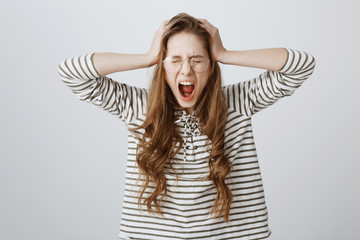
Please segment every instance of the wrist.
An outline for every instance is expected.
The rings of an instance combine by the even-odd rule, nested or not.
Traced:
[[[218,54],[217,55],[214,59],[217,63],[218,62],[225,64],[226,62],[226,56],[228,52],[224,47],[224,50],[222,51]]]
[[[144,53],[144,61],[146,62],[146,66],[149,67],[150,67],[156,64],[157,62],[157,60],[158,56],[154,56],[154,55],[150,53],[146,53],[145,55]]]

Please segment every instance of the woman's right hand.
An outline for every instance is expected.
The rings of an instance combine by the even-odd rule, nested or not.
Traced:
[[[93,56],[93,60],[94,66],[97,71],[99,75],[104,76],[112,73],[150,67],[157,63],[161,46],[160,46],[163,35],[167,28],[168,20],[163,22],[159,29],[155,33],[152,44],[150,49],[147,53],[143,54],[134,54],[112,53],[95,53]]]
[[[155,65],[158,61],[159,54],[161,46],[160,46],[163,35],[168,26],[167,25],[169,21],[170,20],[165,20],[160,27],[155,33],[151,46],[150,50],[146,53],[146,55],[149,60],[149,66],[151,66]]]

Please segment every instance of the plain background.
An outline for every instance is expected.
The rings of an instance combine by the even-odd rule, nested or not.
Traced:
[[[93,52],[145,53],[150,46],[154,33],[163,21],[181,12],[186,12],[196,17],[205,18],[219,29],[225,48],[235,50],[275,47],[289,47],[311,53],[317,60],[315,72],[291,97],[283,99],[253,117],[253,126],[269,213],[269,225],[272,231],[270,239],[279,240],[360,239],[358,230],[359,220],[359,135],[359,54],[359,1],[344,0],[260,1],[251,0],[241,1],[145,1],[87,0],[27,1],[1,0],[0,15],[1,36],[0,53],[1,78],[0,95],[1,116],[0,137],[0,239],[9,240],[32,239],[41,240],[116,239],[119,229],[127,147],[127,135],[125,125],[117,118],[95,106],[79,101],[57,76],[57,65],[67,58]],[[260,74],[263,70],[221,65],[225,84],[247,80]],[[147,87],[153,69],[143,69],[110,75],[113,79],[140,87]]]

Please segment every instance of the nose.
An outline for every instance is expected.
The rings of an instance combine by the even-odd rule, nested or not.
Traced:
[[[190,74],[192,70],[190,62],[190,59],[184,59],[181,66],[181,73],[185,75],[186,75]]]

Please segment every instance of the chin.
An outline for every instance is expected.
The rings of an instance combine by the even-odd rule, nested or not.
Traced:
[[[195,104],[183,103],[178,104],[183,108],[193,108]]]
[[[181,108],[187,109],[194,108],[195,104],[196,103],[192,101],[190,102],[185,102],[181,100],[179,101],[178,99],[178,102]]]

